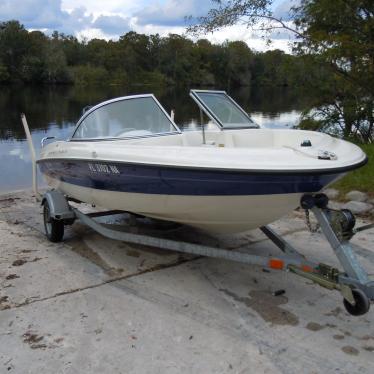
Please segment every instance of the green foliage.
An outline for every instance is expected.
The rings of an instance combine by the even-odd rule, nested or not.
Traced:
[[[139,80],[145,85],[160,87],[165,87],[167,83],[167,79],[165,75],[158,71],[155,71],[151,72],[144,72],[140,77],[139,75]]]
[[[300,32],[301,40],[295,49],[298,54],[312,57],[315,63],[325,67],[325,78],[321,81],[312,83],[311,87],[319,98],[315,103],[313,115],[323,118],[324,129],[339,128],[345,137],[356,137],[365,141],[373,140],[374,124],[374,25],[374,2],[367,0],[337,0],[333,2],[326,0],[303,0],[299,7],[295,9],[295,22]]]
[[[6,66],[0,61],[0,84],[3,83],[8,83],[10,80],[10,75]]]
[[[343,178],[332,186],[332,187],[336,188],[344,194],[352,190],[358,190],[370,193],[373,197],[374,189],[373,191],[374,171],[374,144],[361,144],[360,146],[368,157],[368,164],[361,168],[349,173]]]
[[[56,31],[49,37],[39,31],[29,32],[15,20],[2,24],[0,31],[0,83],[6,83],[10,81],[21,81],[27,83],[42,83],[47,84],[74,83],[78,85],[106,84],[113,85],[126,85],[147,84],[152,86],[181,85],[233,87],[248,86],[254,84],[277,86],[291,85],[298,86],[302,80],[294,77],[293,71],[301,71],[298,57],[287,55],[280,51],[272,51],[264,53],[253,53],[244,41],[226,42],[220,45],[211,43],[205,39],[200,39],[195,42],[183,36],[172,34],[162,38],[158,34],[149,36],[132,32],[122,35],[118,41],[108,41],[97,39],[81,42],[76,38]]]
[[[26,55],[22,61],[20,72],[20,77],[24,82],[33,83],[39,82],[43,79],[43,75],[46,68],[46,64],[39,57],[31,55]]]
[[[45,82],[46,81],[49,83],[67,83],[71,81],[71,77],[68,70],[66,59],[66,57],[58,42],[53,40],[46,45],[45,52],[45,68],[43,73]]]
[[[70,72],[73,80],[75,84],[84,86],[85,85],[93,85],[108,84],[109,78],[109,74],[105,68],[98,66],[82,65],[72,67]]]
[[[50,39],[42,33],[37,31],[29,32],[17,21],[9,21],[2,24],[0,31],[0,59],[8,72],[10,76],[11,81],[38,82],[57,83],[62,83],[69,82],[69,78],[65,55],[61,48],[58,40]]]
[[[3,63],[7,69],[11,77],[19,77],[21,71],[21,67],[23,59],[29,54],[30,47],[29,38],[29,34],[26,29],[16,21],[9,21],[3,24],[0,33],[0,59]]]
[[[255,65],[252,72],[258,84],[267,84],[272,81],[277,85],[301,84],[307,86],[317,99],[310,108],[308,119],[320,122],[323,129],[331,132],[338,133],[346,137],[354,137],[367,142],[374,139],[374,0],[301,0],[298,5],[292,9],[293,24],[273,16],[271,8],[273,0],[214,0],[215,5],[207,14],[189,27],[188,31],[193,34],[208,33],[238,23],[243,23],[251,27],[255,25],[264,30],[282,29],[293,33],[298,39],[294,50],[301,59],[293,60],[290,56],[269,52],[259,58],[255,57]],[[278,59],[278,64],[273,62]]]
[[[298,127],[304,130],[317,131],[321,129],[322,125],[320,121],[307,117],[308,118],[303,118],[300,122]]]
[[[120,69],[115,70],[110,72],[109,77],[110,77],[108,83],[111,85],[126,86],[130,80],[128,75],[125,70]]]
[[[192,21],[190,27],[188,27],[188,32],[195,35],[210,33],[225,27],[233,25],[243,21],[243,17],[248,26],[253,26],[263,20],[268,20],[272,18],[270,7],[274,1],[270,0],[212,0],[215,4],[209,12],[205,16],[199,17],[197,24],[191,17],[187,17]]]
[[[246,43],[239,41],[227,43],[227,51],[228,55],[227,64],[227,72],[228,86],[234,85],[235,86],[249,86],[251,82],[251,75],[250,66],[252,62],[253,53],[250,50]]]

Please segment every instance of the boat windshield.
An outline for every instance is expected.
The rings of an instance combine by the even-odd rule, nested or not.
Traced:
[[[85,114],[79,122],[71,140],[86,139],[125,138],[130,137],[138,137],[149,136],[159,134],[179,132],[179,130],[158,102],[153,95],[142,95],[140,96],[133,96],[115,99],[105,102],[93,108]]]
[[[229,96],[223,91],[193,90],[192,89],[190,95],[204,112],[219,126],[223,128],[258,128],[259,126],[253,122],[247,113]]]

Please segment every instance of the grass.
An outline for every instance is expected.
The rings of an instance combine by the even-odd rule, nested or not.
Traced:
[[[341,193],[339,194],[342,195],[352,190],[357,190],[368,193],[372,197],[374,197],[374,144],[361,144],[359,145],[368,157],[368,163],[363,167],[352,172],[350,172],[343,178],[330,187],[335,188]]]

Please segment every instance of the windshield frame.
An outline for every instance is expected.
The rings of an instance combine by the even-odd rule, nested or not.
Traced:
[[[104,141],[108,141],[128,139],[145,138],[149,137],[169,135],[181,134],[182,132],[173,120],[153,94],[142,94],[138,95],[124,96],[108,100],[100,103],[94,106],[85,112],[78,121],[75,127],[71,136],[67,141]],[[164,132],[158,133],[154,133],[147,135],[138,135],[130,136],[114,137],[92,138],[73,138],[82,123],[90,114],[100,108],[113,103],[128,100],[140,99],[138,98],[149,98],[153,99],[156,104],[159,108],[164,114],[175,130],[175,131]]]
[[[249,115],[243,108],[239,106],[239,104],[228,95],[226,91],[218,90],[202,90],[190,89],[190,96],[197,104],[202,111],[222,130],[250,129],[257,128],[261,127],[253,121]],[[234,126],[229,126],[221,121],[209,107],[205,103],[199,96],[200,93],[207,94],[220,94],[225,96],[231,104],[241,112],[248,120],[248,125],[236,124],[231,124]]]

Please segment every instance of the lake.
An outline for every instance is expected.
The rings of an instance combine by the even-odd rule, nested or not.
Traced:
[[[2,86],[0,90],[0,193],[9,192],[31,187],[31,164],[29,151],[20,117],[20,113],[25,113],[29,124],[37,154],[39,153],[41,139],[49,135],[61,139],[69,138],[77,120],[81,117],[83,107],[95,104],[110,98],[132,94],[149,93],[154,93],[158,99],[168,112],[175,109],[175,121],[182,129],[189,129],[191,123],[199,123],[199,109],[189,96],[189,89],[164,89],[141,86],[126,88],[116,86],[102,87],[85,87],[63,86],[52,87],[40,86],[35,87],[15,86]],[[248,87],[229,91],[230,95],[249,113],[256,122],[266,127],[278,128],[293,127],[298,124],[301,111],[306,107],[307,99],[297,91],[285,88],[251,88]],[[42,185],[42,179],[39,174],[39,181]]]

